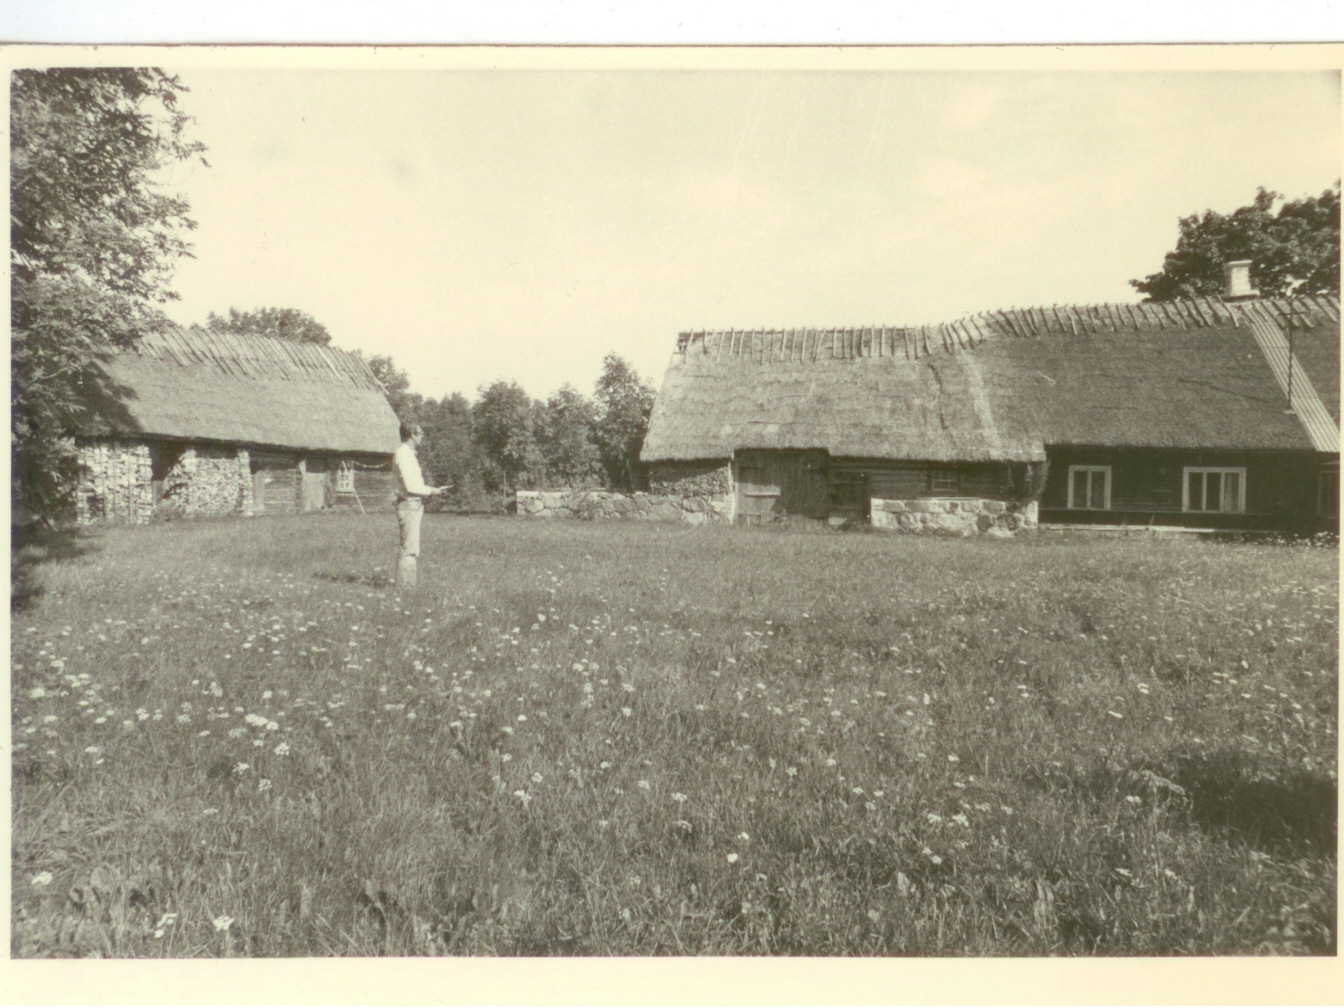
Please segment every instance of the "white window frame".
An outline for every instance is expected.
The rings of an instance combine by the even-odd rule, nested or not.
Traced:
[[[1067,504],[1069,510],[1110,510],[1112,506],[1112,467],[1108,465],[1070,465],[1068,472],[1067,495]],[[1075,472],[1104,472],[1103,506],[1098,508],[1081,504],[1074,500]]]
[[[1245,513],[1246,483],[1246,467],[1188,466],[1182,469],[1182,512],[1217,514]],[[1239,491],[1235,509],[1229,510],[1220,507],[1211,509],[1205,508],[1197,510],[1191,507],[1190,494],[1190,476],[1197,473],[1208,474],[1235,474],[1239,476],[1238,487]],[[1220,505],[1222,495],[1220,482]]]
[[[929,492],[931,496],[956,496],[961,494],[961,475],[958,470],[950,468],[942,468],[929,470]]]

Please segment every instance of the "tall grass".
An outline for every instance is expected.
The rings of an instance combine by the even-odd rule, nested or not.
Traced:
[[[13,622],[15,776],[13,950],[15,956],[606,955],[648,954],[783,955],[1326,954],[1335,949],[1336,551],[1124,541],[932,541],[875,535],[428,516],[420,592],[401,596],[387,587],[395,523],[387,515],[286,518],[106,529],[37,568]]]

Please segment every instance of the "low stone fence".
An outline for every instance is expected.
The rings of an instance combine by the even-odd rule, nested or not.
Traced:
[[[696,525],[728,522],[731,517],[731,497],[726,494],[691,496],[639,493],[628,495],[604,491],[516,491],[517,514],[522,517],[545,519],[567,518],[632,520],[680,522]]]
[[[1007,538],[1023,530],[1035,530],[1038,526],[1038,506],[1035,500],[1022,505],[1003,501],[971,498],[923,498],[904,500],[875,499],[870,501],[870,518],[872,527],[915,534],[935,534],[961,536],[983,535],[994,538]]]

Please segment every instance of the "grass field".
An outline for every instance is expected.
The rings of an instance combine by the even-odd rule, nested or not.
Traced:
[[[136,956],[791,954],[826,955],[1325,954],[1335,950],[1336,550],[1113,540],[935,541],[867,534],[427,516],[420,592],[402,597],[389,589],[395,521],[384,514],[184,523],[102,530],[60,548],[25,550],[22,603],[12,622],[14,776],[13,954],[21,957]]]

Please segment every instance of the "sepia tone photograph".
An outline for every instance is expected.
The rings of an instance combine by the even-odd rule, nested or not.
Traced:
[[[9,52],[12,443],[12,957],[19,960],[364,957],[1333,957],[1336,952],[1340,54],[1294,60],[1259,47],[1178,47],[1137,60],[1115,50],[337,50],[143,49]]]

